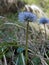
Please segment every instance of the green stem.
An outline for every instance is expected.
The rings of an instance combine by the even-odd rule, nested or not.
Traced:
[[[4,51],[2,47],[3,56],[4,60],[4,65],[7,65],[7,61],[5,55],[3,51]]]
[[[47,35],[46,32],[46,28],[44,23],[44,25],[45,35],[45,41],[46,39]]]
[[[44,24],[45,36],[43,47],[44,49],[44,55],[45,53],[45,52],[46,40],[47,37],[46,30],[45,24]]]
[[[28,55],[28,34],[29,22],[27,22],[27,26],[26,35],[26,65],[27,65]]]

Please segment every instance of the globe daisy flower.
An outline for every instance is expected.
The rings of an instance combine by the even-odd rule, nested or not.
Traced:
[[[45,17],[41,17],[43,18],[40,18],[39,23],[44,25],[45,35],[45,41],[46,39],[46,26],[45,25],[49,23],[49,19]]]
[[[18,16],[19,21],[23,22],[27,21],[32,22],[36,20],[37,19],[36,15],[30,12],[20,12]]]
[[[45,17],[41,18],[40,18],[39,22],[43,24],[49,23],[49,19],[47,18],[43,18]]]
[[[20,12],[18,16],[19,21],[23,22],[27,22],[26,35],[26,65],[27,65],[28,55],[28,32],[29,26],[29,22],[33,22],[37,20],[37,19],[36,15],[30,12]]]
[[[44,25],[45,34],[45,41],[47,39],[46,27],[45,25],[48,24],[49,24],[49,19],[44,17],[42,17],[41,19],[40,17],[39,23]],[[44,50],[45,52],[44,46],[45,48],[46,43],[44,40],[45,44],[42,45],[43,51],[43,53],[45,53]]]

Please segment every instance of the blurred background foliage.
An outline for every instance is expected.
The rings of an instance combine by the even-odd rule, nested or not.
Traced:
[[[35,4],[39,7],[49,16],[49,0],[39,0],[41,1],[37,0],[32,0],[28,1],[30,0],[25,1],[27,0],[23,0],[29,4]]]
[[[11,2],[9,3],[8,4],[8,0],[2,0],[0,0],[0,17],[1,15],[0,20],[0,64],[3,65],[25,65],[25,50],[26,36],[26,25],[23,25],[26,23],[22,23],[18,21],[18,15],[19,11],[24,11],[23,6],[24,8],[24,4],[31,4],[29,5],[33,4],[37,5],[40,9],[41,8],[44,13],[49,17],[49,0],[9,0],[10,1],[12,1],[12,4]],[[41,48],[43,51],[42,44],[40,43],[45,43],[45,41],[43,41],[44,37],[45,36],[41,34],[43,33],[41,33],[35,29],[37,27],[33,28],[33,31],[30,27],[29,30],[29,34],[28,49],[28,64],[27,65],[44,65],[49,65],[49,39],[46,39],[46,43],[45,50],[46,52],[41,51]],[[17,53],[17,51],[19,48],[19,52],[22,51],[21,53]],[[19,4],[18,1],[21,1]],[[37,28],[39,28],[38,25]],[[22,49],[20,48],[23,47]],[[44,54],[45,53],[47,54]]]

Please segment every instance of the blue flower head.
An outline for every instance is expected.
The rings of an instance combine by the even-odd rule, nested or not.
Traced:
[[[47,18],[40,18],[39,22],[42,24],[44,24],[49,23],[49,19]]]
[[[36,15],[30,12],[20,12],[18,16],[19,21],[23,22],[27,21],[31,22],[36,20],[37,19]]]
[[[17,50],[17,53],[20,53],[24,51],[24,48],[23,47],[19,47]]]

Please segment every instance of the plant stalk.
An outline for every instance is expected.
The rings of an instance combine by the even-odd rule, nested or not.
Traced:
[[[7,61],[5,55],[3,51],[3,47],[2,49],[4,61],[4,65],[7,65]]]
[[[28,32],[29,26],[29,22],[27,22],[26,34],[26,65],[27,65],[28,55]]]
[[[45,23],[44,25],[45,35],[45,41],[47,37],[46,30]]]

